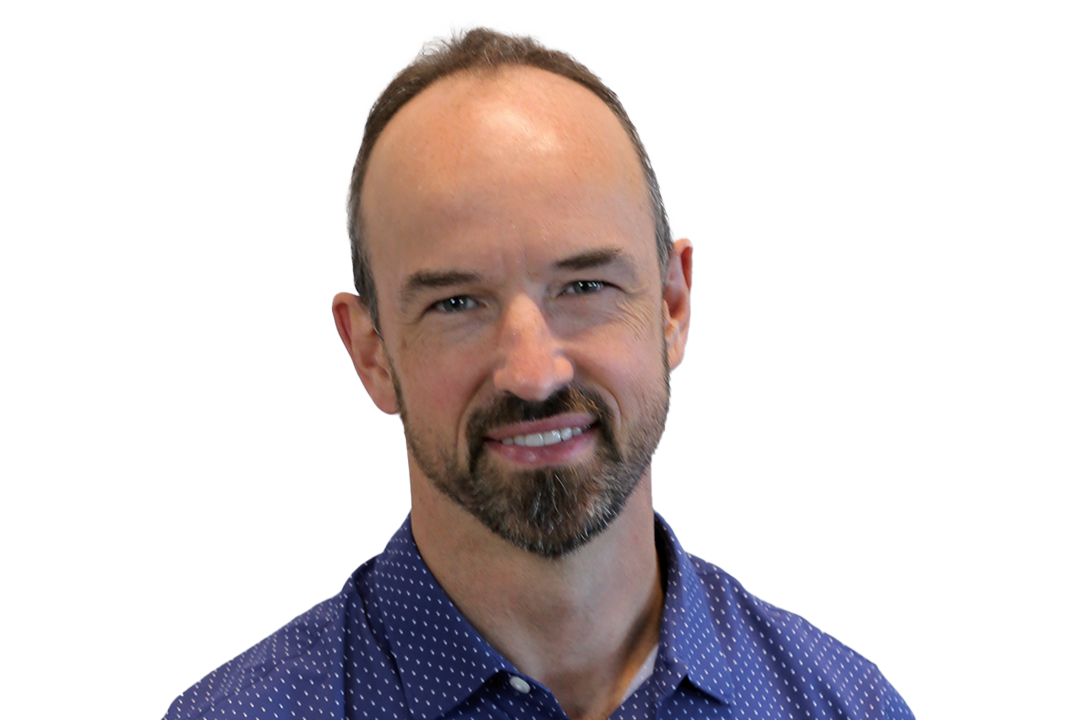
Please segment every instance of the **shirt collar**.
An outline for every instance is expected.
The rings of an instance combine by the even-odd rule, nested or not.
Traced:
[[[387,642],[397,667],[411,716],[417,720],[428,720],[444,715],[469,697],[500,671],[513,672],[513,666],[483,639],[457,609],[436,581],[420,555],[413,538],[410,515],[376,561],[374,570]],[[447,644],[453,643],[453,653],[444,653],[437,647],[416,641],[421,635],[444,638]]]
[[[735,688],[732,671],[726,659],[710,609],[711,605],[696,569],[696,560],[683,550],[670,527],[657,513],[655,519],[656,543],[666,581],[665,600],[661,623],[659,659],[672,680],[671,691],[684,676],[698,689],[719,701],[730,704],[734,702]],[[661,672],[661,663],[657,662],[656,672]]]
[[[412,535],[410,515],[375,562],[374,572],[387,642],[398,669],[410,713],[417,720],[432,720],[454,709],[500,672],[516,674],[517,670],[477,633],[441,589],[420,555]],[[734,684],[709,609],[709,603],[691,557],[681,547],[667,523],[657,514],[655,518],[656,543],[666,582],[666,590],[656,672],[667,672],[673,681],[671,691],[684,676],[701,691],[722,702],[731,703],[734,697]],[[416,641],[419,635],[451,637],[455,646],[453,657]]]

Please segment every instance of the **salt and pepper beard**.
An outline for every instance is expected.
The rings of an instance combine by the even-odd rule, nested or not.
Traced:
[[[596,390],[574,382],[540,402],[527,401],[510,394],[501,395],[472,413],[466,425],[468,456],[463,462],[453,456],[453,450],[439,449],[424,441],[411,425],[398,378],[391,364],[391,374],[408,447],[422,471],[444,495],[455,501],[498,536],[522,549],[552,559],[576,550],[605,530],[620,513],[649,465],[664,429],[669,404],[670,386],[666,347],[662,347],[663,385],[646,402],[642,418],[627,429],[626,438],[621,443],[615,436],[610,409]],[[595,416],[596,455],[588,462],[515,471],[502,471],[485,446],[487,432],[509,424],[539,420],[565,413],[583,413]]]

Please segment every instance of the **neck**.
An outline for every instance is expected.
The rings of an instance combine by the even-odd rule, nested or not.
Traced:
[[[602,533],[569,555],[553,559],[531,554],[499,538],[412,468],[412,532],[421,554],[439,584],[477,631],[516,668],[548,687],[571,720],[606,718],[617,708],[631,680],[658,640],[663,599],[655,542],[649,470],[644,474],[619,517]]]

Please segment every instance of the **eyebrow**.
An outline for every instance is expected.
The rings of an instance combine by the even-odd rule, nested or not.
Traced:
[[[614,263],[625,259],[625,255],[621,249],[613,247],[592,250],[557,261],[555,267],[568,270],[582,270],[594,268]]]
[[[483,278],[479,273],[455,270],[443,271],[420,270],[410,275],[406,281],[400,294],[401,304],[406,305],[417,295],[426,290],[443,288],[478,282]],[[582,270],[600,267],[625,260],[625,254],[620,248],[610,247],[591,250],[556,261],[554,267],[564,270]]]
[[[433,271],[421,270],[409,276],[401,292],[401,300],[403,305],[408,303],[414,296],[425,290],[449,287],[478,281],[481,277],[478,273],[459,271]]]

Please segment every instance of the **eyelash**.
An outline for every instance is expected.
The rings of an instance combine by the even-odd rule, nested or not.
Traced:
[[[480,306],[478,302],[469,296],[460,295],[447,298],[435,303],[431,308],[436,311],[447,314],[454,314]],[[462,307],[452,307],[457,301],[460,301],[466,306]]]
[[[578,280],[570,283],[563,292],[563,294],[581,295],[592,294],[598,292],[608,285],[602,281],[594,280]],[[589,289],[585,289],[586,285]]]
[[[472,297],[465,295],[457,295],[438,301],[431,306],[434,311],[445,314],[455,314],[479,307],[480,303]],[[580,280],[569,283],[559,295],[587,295],[596,293],[608,286],[606,282],[595,280]]]

